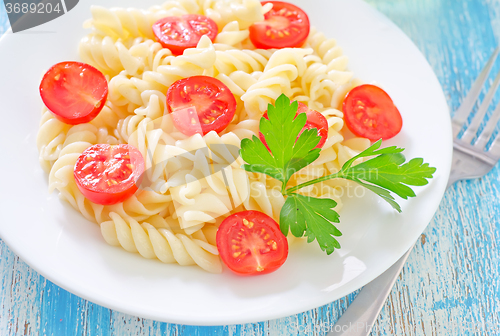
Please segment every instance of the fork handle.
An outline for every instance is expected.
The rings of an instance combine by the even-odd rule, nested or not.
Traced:
[[[326,336],[365,336],[369,335],[374,324],[377,319],[382,308],[409,255],[413,248],[413,245],[397,262],[382,274],[371,282],[364,286],[355,299]]]

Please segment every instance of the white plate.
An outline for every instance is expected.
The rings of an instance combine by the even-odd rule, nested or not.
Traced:
[[[35,141],[42,103],[38,94],[39,79],[49,66],[62,60],[76,60],[78,40],[86,33],[81,27],[84,20],[90,17],[89,7],[93,0],[86,0],[62,17],[26,32],[16,34],[8,33],[0,42],[2,130],[0,134],[1,166],[0,236],[21,258],[45,277],[69,291],[98,304],[130,314],[157,320],[184,324],[215,325],[254,322],[291,315],[326,304],[344,296],[366,284],[387,269],[412,246],[433,216],[443,195],[448,177],[452,150],[450,121],[446,102],[440,86],[428,63],[411,41],[391,22],[360,0],[294,1],[309,13],[312,24],[331,37],[335,37],[350,59],[350,67],[358,77],[368,82],[375,80],[389,92],[403,115],[404,125],[402,132],[384,145],[396,144],[406,148],[407,157],[422,156],[438,170],[430,185],[418,189],[418,197],[407,201],[401,201],[404,213],[398,214],[373,194],[359,199],[347,199],[339,227],[344,235],[340,240],[343,248],[329,257],[321,252],[316,243],[299,245],[292,248],[288,260],[280,270],[269,275],[254,277],[238,277],[226,270],[222,275],[209,274],[195,267],[182,267],[145,259],[106,244],[101,237],[98,226],[89,222],[54,194],[47,194],[47,176],[39,166]],[[105,6],[135,6],[139,1],[107,0]],[[141,6],[147,8],[155,2],[141,0]]]

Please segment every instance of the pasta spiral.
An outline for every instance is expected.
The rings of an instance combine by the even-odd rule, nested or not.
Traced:
[[[124,40],[133,37],[141,37],[149,39],[153,39],[154,35],[151,28],[154,23],[161,18],[168,16],[177,16],[187,14],[189,10],[182,4],[188,4],[190,1],[176,1],[170,3],[169,9],[155,8],[151,10],[142,10],[131,8],[113,8],[109,9],[99,6],[91,6],[92,19],[85,23],[85,28],[91,28],[97,35],[109,36],[114,40],[120,39]]]
[[[165,263],[177,263],[181,265],[197,265],[208,272],[215,273],[222,273],[222,268],[217,249],[213,242],[209,242],[203,232],[199,230],[196,234],[188,235],[181,233],[176,233],[169,224],[173,222],[156,215],[139,224],[136,220],[130,218],[126,220],[116,213],[110,213],[111,220],[100,223],[102,236],[108,244],[115,246],[120,246],[130,252],[137,252],[145,258],[155,258]]]
[[[229,22],[237,21],[241,29],[246,29],[256,22],[264,21],[264,14],[271,9],[272,6],[268,5],[262,6],[259,0],[219,0],[221,1],[213,0],[197,0],[200,4],[200,11],[199,13],[207,16],[214,20],[219,27],[225,27]]]
[[[142,105],[143,101],[141,97],[142,92],[148,90],[154,90],[162,92],[166,92],[169,86],[176,81],[185,77],[199,75],[203,75],[205,70],[210,68],[214,65],[216,56],[214,47],[210,40],[207,36],[203,36],[200,40],[196,48],[187,49],[183,55],[171,59],[170,64],[157,66],[156,71],[145,71],[140,77],[129,76],[124,70],[118,75],[112,78],[109,84],[109,100],[118,106],[127,106],[130,113]]]
[[[67,131],[69,130],[70,126],[56,119],[49,111],[45,109],[42,115],[40,126],[37,136],[36,142],[39,153],[39,160],[42,167],[48,173],[53,164],[59,156],[63,146]]]
[[[275,51],[272,55],[262,73],[258,78],[256,82],[248,88],[245,94],[240,97],[244,104],[250,118],[259,118],[267,109],[268,104],[273,102],[283,93],[288,96],[292,96],[291,83],[298,77],[303,75],[306,68],[306,64],[303,57],[313,52],[312,49],[290,48],[286,48]]]
[[[155,70],[159,65],[168,64],[169,56],[173,56],[170,50],[162,48],[161,44],[149,39],[139,43],[135,43],[128,49],[122,41],[114,41],[111,37],[93,34],[83,38],[79,45],[79,54],[83,61],[94,66],[106,75],[113,77],[125,69],[126,74],[132,76],[141,74],[145,71]]]
[[[344,84],[352,77],[352,73],[346,70],[348,61],[348,58],[342,54],[342,50],[334,39],[328,39],[322,32],[318,32],[313,26],[305,44],[308,45],[313,49],[315,54],[319,56],[323,64],[327,65],[326,71],[332,80],[337,83]]]
[[[234,133],[228,133],[221,136],[214,132],[209,132],[206,136],[197,135],[186,137],[173,130],[173,125],[169,116],[165,116],[159,120],[142,119],[135,127],[135,131],[127,137],[127,142],[137,148],[145,158],[147,183],[146,187],[150,187],[157,192],[171,195],[175,209],[173,218],[179,220],[180,227],[188,233],[192,233],[202,228],[205,222],[215,223],[216,218],[229,214],[232,209],[240,205],[248,196],[248,179],[245,171],[240,168],[242,162],[238,152],[240,140]],[[170,128],[170,132],[164,131]]]
[[[240,30],[238,21],[232,21],[223,27],[221,31],[217,36],[214,43],[223,45],[225,46],[220,48],[235,47],[237,48],[242,46],[243,41],[245,41],[249,36],[249,30],[247,29]]]
[[[253,73],[257,71],[262,72],[267,64],[270,56],[265,50],[251,50],[245,49],[241,50],[237,49],[231,49],[224,51],[216,51],[216,58],[214,67],[217,72],[221,74],[229,75],[236,71],[241,71],[245,73]]]
[[[254,210],[262,212],[271,217],[276,221],[279,222],[279,216],[281,208],[285,202],[285,199],[280,190],[280,185],[274,180],[269,178],[265,175],[256,173],[250,175],[250,194],[244,203],[243,206],[245,210]]]

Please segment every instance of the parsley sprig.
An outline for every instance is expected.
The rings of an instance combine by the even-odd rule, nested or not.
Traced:
[[[287,198],[280,212],[280,230],[286,235],[290,231],[295,237],[307,237],[308,242],[317,241],[323,251],[330,255],[336,248],[340,248],[340,244],[335,237],[340,237],[341,233],[334,224],[340,222],[339,214],[333,209],[338,203],[331,199],[306,196],[299,193],[302,188],[334,178],[341,178],[353,181],[377,194],[400,213],[401,209],[393,194],[405,199],[416,196],[410,186],[422,186],[427,184],[436,170],[420,158],[415,158],[407,162],[402,152],[405,149],[394,146],[381,149],[382,140],[378,141],[364,151],[347,161],[338,173],[314,179],[292,187],[286,187],[293,174],[315,161],[319,157],[320,149],[314,147],[321,141],[316,129],[306,130],[300,133],[306,122],[306,113],[297,114],[298,102],[291,102],[284,94],[276,100],[275,106],[269,104],[268,117],[260,119],[260,129],[270,150],[255,136],[251,139],[243,139],[241,143],[241,155],[245,162],[243,168],[250,172],[263,173],[282,182],[281,193]],[[363,162],[358,162],[363,158],[368,158]]]
[[[255,135],[252,140],[248,139],[243,139],[241,145],[242,150],[241,154],[244,160],[248,163],[243,166],[245,170],[252,172],[263,173],[272,177],[282,182],[282,192],[284,192],[287,184],[293,174],[316,160],[320,154],[320,149],[314,149],[320,140],[315,129],[305,130],[297,140],[297,136],[304,126],[307,119],[306,115],[302,113],[295,117],[298,108],[298,104],[295,100],[291,105],[289,99],[285,95],[281,95],[276,101],[274,107],[269,103],[268,112],[269,119],[261,118],[259,127],[261,132],[264,136],[267,144],[273,153],[271,154],[264,145]]]

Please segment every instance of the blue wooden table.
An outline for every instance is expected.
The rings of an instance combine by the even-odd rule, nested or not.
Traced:
[[[437,213],[413,251],[373,330],[372,335],[500,335],[500,169],[498,166],[483,179],[458,183],[448,190]],[[290,317],[253,324],[212,327],[196,327],[163,323],[131,316],[102,307],[82,299],[60,288],[38,274],[15,255],[0,240],[0,335],[90,335],[272,335],[323,335],[322,329],[332,326],[358,292],[325,306]],[[458,107],[466,92],[495,47],[500,36],[500,0],[366,0],[372,5],[389,17],[413,40],[427,58],[440,80],[452,111]],[[8,22],[2,0],[0,0],[0,36],[8,29]],[[0,75],[2,86],[6,82]]]

